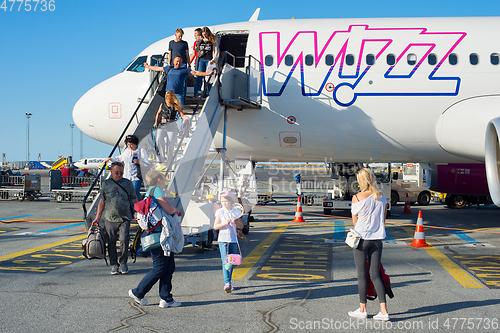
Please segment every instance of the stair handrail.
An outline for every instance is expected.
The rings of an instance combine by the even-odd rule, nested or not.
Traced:
[[[136,116],[138,111],[142,105],[147,96],[150,92],[154,84],[157,80],[159,76],[163,72],[157,72],[157,73],[142,98],[127,124],[113,148],[109,154],[108,158],[112,157],[115,151],[132,122]],[[104,164],[99,171],[99,172],[83,199],[82,203],[82,207],[84,212],[84,220],[86,220],[87,216],[86,201],[90,194],[94,188],[98,180],[105,169],[107,164]],[[160,63],[163,63],[167,53],[166,51],[163,55]]]

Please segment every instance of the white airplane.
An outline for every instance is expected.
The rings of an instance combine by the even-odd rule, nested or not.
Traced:
[[[76,162],[74,162],[74,166],[80,169],[98,169],[104,165],[104,162],[105,158],[86,158],[80,160]]]
[[[221,51],[228,51],[237,56],[252,56],[260,60],[262,77],[262,109],[228,110],[227,149],[232,158],[250,159],[254,161],[333,162],[370,162],[413,161],[423,163],[468,163],[485,162],[491,196],[496,205],[500,205],[499,163],[500,101],[500,40],[494,36],[500,29],[500,17],[440,18],[390,18],[258,20],[258,9],[249,21],[208,27],[219,36]],[[141,65],[145,61],[156,64],[152,57],[158,58],[168,50],[168,43],[175,37],[169,36],[151,45],[138,54],[127,69],[92,88],[76,104],[73,111],[74,122],[87,135],[102,142],[114,144],[150,83],[153,75]],[[185,28],[185,39],[192,46],[194,28]],[[216,148],[221,146],[222,124],[214,141]],[[138,112],[145,112],[146,104]]]

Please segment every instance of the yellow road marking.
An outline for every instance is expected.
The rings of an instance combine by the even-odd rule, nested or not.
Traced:
[[[255,248],[251,252],[248,256],[243,259],[242,264],[235,268],[233,271],[232,279],[241,280],[250,270],[258,261],[267,250],[280,236],[286,229],[289,225],[280,225]]]
[[[83,235],[77,236],[66,240],[60,241],[37,247],[14,253],[2,256],[0,256],[0,261],[3,261],[29,254],[54,247],[65,244],[69,243],[86,238],[88,236],[85,234]]]
[[[432,257],[444,268],[465,288],[482,288],[484,287],[473,278],[464,270],[445,255],[433,246],[427,242],[431,246],[422,248]],[[403,229],[409,234],[413,236],[414,230],[410,228],[405,227]]]

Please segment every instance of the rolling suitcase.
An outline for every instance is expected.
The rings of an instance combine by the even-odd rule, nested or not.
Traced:
[[[394,296],[393,292],[392,292],[390,279],[389,275],[387,275],[383,266],[381,262],[380,267],[380,272],[384,287],[385,287],[385,291],[389,298],[393,298]],[[370,300],[375,300],[377,296],[374,286],[370,278],[369,273],[369,267],[368,267],[367,268],[367,298]],[[367,267],[368,263],[367,261]]]

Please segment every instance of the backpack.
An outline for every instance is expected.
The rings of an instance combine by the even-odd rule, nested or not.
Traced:
[[[384,287],[385,287],[385,291],[389,298],[393,298],[394,296],[393,292],[392,292],[390,279],[389,275],[387,275],[383,266],[381,262],[380,267],[380,273]],[[371,300],[375,300],[377,296],[373,283],[370,278],[369,273],[369,268],[368,266],[367,273],[367,299]]]
[[[82,242],[83,256],[89,259],[105,259],[107,266],[108,264],[106,257],[106,244],[104,239],[103,230],[100,226],[92,226],[88,231],[88,236]]]

